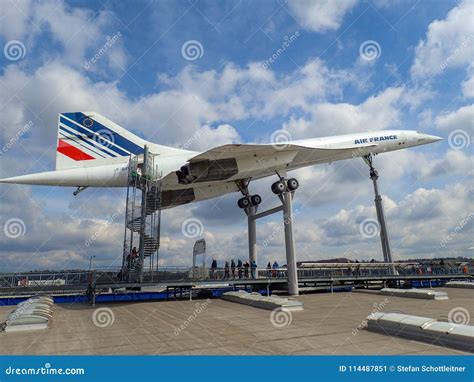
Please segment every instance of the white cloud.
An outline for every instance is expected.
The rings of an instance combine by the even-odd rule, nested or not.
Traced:
[[[83,201],[83,205],[74,204],[60,213],[51,213],[50,209],[57,205],[56,198],[65,191],[58,189],[49,189],[50,193],[46,199],[50,205],[45,206],[43,201],[32,194],[30,187],[21,186],[3,185],[1,189],[0,219],[2,256],[0,258],[0,265],[1,269],[18,270],[41,268],[46,269],[66,267],[73,268],[85,265],[90,255],[100,253],[99,259],[103,265],[109,265],[117,260],[121,251],[123,236],[123,209],[117,207],[119,201],[111,192],[107,198],[98,198],[105,211],[113,211],[110,215],[103,212],[97,215],[97,210],[90,203],[90,199]],[[4,226],[10,218],[21,219],[24,225],[24,235],[17,238],[9,237],[3,234]]]
[[[397,127],[400,117],[399,102],[403,94],[403,88],[389,88],[378,94],[370,97],[362,103],[358,105],[343,103],[321,103],[312,106],[312,120],[308,121],[301,118],[292,118],[282,126],[289,131],[293,138],[305,138],[348,133],[363,131],[374,131]]]
[[[466,226],[462,232],[445,248],[440,247],[440,243],[471,211],[470,199],[473,192],[471,185],[458,183],[439,189],[425,189],[421,188],[408,195],[400,202],[398,207],[390,217],[393,221],[391,232],[397,235],[396,240],[398,247],[409,253],[418,253],[426,255],[449,256],[460,256],[467,255],[466,250],[471,240],[470,235],[472,226]]]
[[[11,138],[31,119],[34,123],[30,133],[29,148],[33,155],[32,163],[39,153],[45,153],[51,160],[55,154],[57,114],[64,111],[95,110],[128,129],[140,134],[151,141],[158,143],[178,146],[190,141],[189,149],[210,147],[209,145],[238,142],[240,138],[234,128],[226,123],[211,127],[211,123],[219,119],[217,106],[196,95],[190,94],[183,91],[170,90],[142,97],[136,100],[130,100],[117,86],[116,82],[93,82],[76,70],[57,62],[53,62],[28,75],[15,65],[8,66],[0,79],[0,100],[4,106],[0,111],[0,124],[3,128],[0,138],[1,147]]]
[[[4,36],[6,40],[21,40],[25,38],[29,27],[31,27],[29,20],[29,15],[32,4],[30,0],[19,1],[11,0],[2,1],[2,6],[0,10],[0,36]]]
[[[314,32],[324,32],[330,30],[336,30],[339,28],[346,13],[350,11],[356,4],[358,0],[346,0],[341,2],[337,2],[328,0],[290,0],[288,3],[290,10],[302,26]]]
[[[356,82],[355,76],[351,71],[331,69],[320,59],[311,59],[302,66],[287,74],[279,74],[270,69],[264,69],[262,63],[251,63],[243,68],[238,67],[231,63],[226,64],[221,72],[211,70],[200,72],[193,66],[186,67],[174,77],[163,75],[158,76],[159,81],[169,87],[213,104],[213,110],[218,114],[218,118],[225,120],[242,119],[251,117],[265,119],[285,115],[291,110],[297,109],[310,113],[315,103],[326,100],[330,96],[340,97],[345,85]]]
[[[466,0],[450,11],[444,20],[435,20],[429,25],[427,35],[425,40],[420,41],[416,49],[416,56],[411,71],[414,78],[423,78],[440,74],[444,70],[461,67],[472,63],[472,54],[474,42],[474,24],[472,21],[474,18],[474,2]]]
[[[279,75],[254,63],[243,69],[228,63],[221,72],[211,71],[198,72],[195,68],[187,67],[174,78],[161,76],[160,80],[167,85],[168,89],[132,100],[119,89],[116,82],[94,82],[79,71],[59,61],[53,61],[31,73],[26,72],[16,65],[8,65],[0,79],[0,100],[5,107],[1,110],[0,124],[3,128],[0,143],[7,141],[31,119],[35,123],[31,131],[31,142],[36,142],[36,148],[43,153],[44,144],[51,148],[55,145],[57,112],[94,109],[114,121],[152,141],[173,146],[181,146],[185,144],[188,149],[204,149],[214,145],[241,141],[233,126],[219,122],[256,118],[273,118],[286,115],[293,110],[314,113],[323,127],[317,134],[331,130],[331,112],[341,112],[341,124],[336,131],[347,131],[358,126],[352,121],[353,113],[357,116],[356,122],[367,125],[369,113],[377,109],[377,120],[370,120],[376,128],[382,128],[396,119],[396,110],[390,105],[395,103],[399,90],[391,89],[367,100],[361,105],[317,103],[332,95],[340,94],[344,85],[353,81],[351,75],[342,70],[330,70],[321,60],[315,59],[290,74]],[[50,150],[45,154],[52,158],[55,150]],[[35,146],[29,146],[34,156]]]
[[[192,147],[196,150],[200,150],[204,151],[214,147],[232,143],[240,143],[241,139],[238,133],[233,126],[227,124],[223,124],[218,126],[215,128],[205,125],[199,128],[188,141],[184,143],[186,147]]]
[[[61,111],[96,110],[124,127],[139,133],[145,138],[158,143],[176,146],[189,142],[188,149],[203,149],[213,145],[240,141],[238,134],[232,126],[220,122],[256,118],[264,119],[287,115],[290,110],[297,110],[309,113],[314,112],[316,103],[332,95],[341,94],[344,84],[354,81],[351,75],[342,70],[331,70],[320,60],[316,59],[307,62],[304,66],[288,74],[280,75],[253,62],[243,69],[228,63],[220,73],[212,70],[200,72],[193,67],[186,67],[174,78],[161,75],[160,80],[168,88],[158,93],[153,93],[131,101],[118,87],[116,82],[94,82],[77,70],[59,61],[53,61],[29,74],[16,65],[9,65],[1,77],[1,101],[6,107],[2,110],[0,123],[4,126],[5,140],[14,135],[29,119],[33,119],[32,139],[39,144],[55,145],[56,128],[57,113]],[[386,103],[392,97],[389,91],[379,97],[377,102]],[[361,108],[370,107],[370,99]]]
[[[113,26],[115,21],[110,12],[106,11],[95,12],[85,8],[72,7],[59,0],[46,0],[41,2],[19,1],[7,1],[0,10],[0,35],[7,40],[23,40],[27,50],[25,60],[47,61],[53,59],[58,59],[74,67],[83,69],[87,59],[94,56],[107,43],[107,38],[119,32]],[[120,38],[96,66],[92,66],[91,70],[99,71],[99,67],[107,66],[111,69],[119,69],[126,65],[126,55]],[[46,35],[51,38],[53,42],[58,43],[61,48],[53,54],[51,49],[33,53],[29,50],[37,45],[38,40],[44,39]]]
[[[461,84],[462,90],[464,97],[469,98],[474,98],[474,65],[471,65],[468,71],[468,78]]]
[[[392,251],[395,260],[417,257],[440,256],[460,256],[467,255],[466,250],[470,245],[471,240],[470,235],[472,224],[464,226],[463,230],[455,236],[446,248],[441,247],[440,243],[469,213],[471,208],[469,198],[473,191],[469,186],[462,184],[456,184],[437,189],[428,189],[420,188],[407,195],[397,202],[383,196],[387,222],[390,234]],[[333,216],[325,219],[320,224],[324,231],[327,245],[341,246],[344,242],[351,246],[356,242],[358,248],[367,248],[366,258],[381,257],[381,251],[378,236],[368,239],[362,236],[359,231],[359,226],[365,218],[375,218],[375,208],[371,205],[359,205],[349,209],[343,209]]]
[[[435,121],[436,126],[441,130],[448,132],[458,129],[461,129],[471,133],[471,135],[474,131],[474,105],[467,105],[469,106],[464,106],[455,111],[451,112],[447,114],[438,116]]]
[[[472,164],[474,159],[473,155],[468,155],[459,150],[448,150],[444,155],[440,156],[432,152],[408,151],[404,151],[392,154],[395,161],[397,168],[403,172],[399,176],[404,175],[410,177],[411,182],[418,183],[436,178],[449,177],[454,177],[458,179],[468,176],[472,176],[473,168]],[[390,174],[396,173],[395,167]],[[416,166],[411,165],[416,162]]]

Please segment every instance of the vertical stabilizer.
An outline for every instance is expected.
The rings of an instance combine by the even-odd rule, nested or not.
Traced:
[[[56,170],[60,170],[81,167],[89,167],[118,162],[125,161],[131,156],[143,153],[146,141],[128,131],[96,112],[72,112],[59,114],[57,139]]]

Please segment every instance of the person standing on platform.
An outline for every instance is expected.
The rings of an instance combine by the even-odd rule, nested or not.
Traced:
[[[251,278],[256,279],[257,277],[256,278],[257,270],[257,264],[255,260],[252,260],[250,264],[251,272]]]
[[[231,261],[231,268],[232,278],[235,279],[236,264],[235,263],[233,259]]]
[[[242,271],[243,265],[241,260],[239,258],[238,261],[237,266],[238,272],[238,276],[240,280],[242,277]]]
[[[275,260],[272,266],[273,272],[272,270],[272,275],[273,277],[277,277],[278,275],[279,264],[278,264],[276,260]]]
[[[217,277],[217,262],[214,258],[211,264],[211,279],[215,280]]]
[[[230,269],[228,261],[225,262],[224,271],[224,279],[229,279],[230,277],[230,271],[229,271]]]

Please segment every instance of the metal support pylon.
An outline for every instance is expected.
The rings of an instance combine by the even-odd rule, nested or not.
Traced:
[[[245,209],[248,219],[248,234],[249,256],[249,262],[251,265],[253,261],[257,262],[257,255],[256,232],[256,221],[255,216],[257,212],[258,206],[252,205]]]
[[[288,293],[292,296],[298,296],[299,292],[297,268],[294,237],[293,234],[293,217],[292,201],[294,193],[288,190],[279,195],[283,205],[283,215],[285,238],[288,285]]]
[[[378,173],[373,166],[372,161],[372,154],[364,157],[365,162],[368,164],[370,177],[373,183],[375,197],[374,200],[376,209],[377,217],[380,229],[380,236],[383,254],[384,262],[388,263],[392,263],[393,261],[390,247],[388,231],[385,219],[385,217],[382,198],[379,192],[377,182],[379,177]]]
[[[251,205],[244,209],[248,219],[248,231],[249,257],[250,264],[253,260],[257,261],[256,227],[256,220],[278,212],[283,211],[283,219],[285,239],[286,258],[287,264],[288,291],[289,295],[295,296],[299,295],[297,267],[295,251],[295,246],[293,232],[293,223],[294,217],[292,207],[292,203],[294,192],[286,188],[285,191],[278,195],[282,205],[259,213],[257,213],[258,206]]]

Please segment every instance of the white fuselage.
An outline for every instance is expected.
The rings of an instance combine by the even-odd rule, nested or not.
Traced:
[[[288,171],[311,165],[387,152],[430,143],[440,140],[441,138],[413,131],[403,130],[369,132],[293,141],[273,146],[277,150],[272,150],[265,154],[260,151],[241,156],[235,156],[238,172],[224,182],[221,180],[193,185],[193,187],[209,187],[232,183],[239,179],[256,179],[273,175],[276,170]],[[108,187],[126,187],[128,182],[128,168],[129,158],[125,157],[111,164],[89,167],[81,167],[21,176],[0,180],[5,183],[12,183],[59,186]],[[158,155],[155,162],[163,176],[163,190],[177,190],[189,187],[179,183],[174,173],[200,153],[189,151]],[[235,186],[224,188],[215,195],[235,191]],[[271,144],[259,146],[272,148]],[[153,144],[149,150],[153,155]]]

